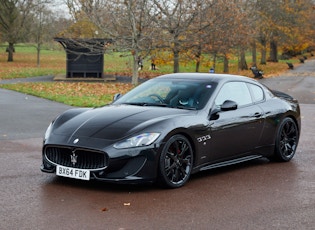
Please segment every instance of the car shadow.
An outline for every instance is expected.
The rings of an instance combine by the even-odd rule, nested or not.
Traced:
[[[123,193],[130,192],[145,191],[154,190],[160,187],[156,183],[152,183],[130,184],[121,184],[106,182],[99,181],[93,180],[89,181],[79,180],[51,175],[54,177],[48,180],[44,183],[48,186],[49,185],[54,185],[63,187],[74,188],[78,188],[91,191],[105,191],[118,193],[119,192]]]
[[[45,181],[46,186],[53,185],[60,186],[64,188],[71,188],[82,189],[88,191],[103,191],[116,193],[145,192],[157,190],[166,190],[162,187],[155,183],[126,184],[120,184],[93,180],[89,181],[79,180],[63,177],[53,176],[55,175],[48,175],[52,177]],[[195,174],[191,175],[190,179],[187,184],[191,182],[196,182],[205,178],[211,178],[229,173],[238,173],[235,171],[240,171],[259,166],[272,163],[266,158],[257,159],[233,165],[217,168],[199,172]]]

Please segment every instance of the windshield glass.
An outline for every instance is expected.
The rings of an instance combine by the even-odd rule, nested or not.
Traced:
[[[112,104],[128,104],[146,106],[162,106],[175,108],[194,109],[198,110],[203,108],[206,104],[215,88],[216,83],[212,82],[208,82],[197,80],[168,79],[162,78],[164,79],[153,79],[146,82],[135,88],[122,97],[117,100]]]

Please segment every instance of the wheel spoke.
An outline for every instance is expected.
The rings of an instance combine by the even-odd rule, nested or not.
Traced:
[[[183,156],[188,150],[189,152],[189,147],[188,146],[184,141],[181,145],[181,147],[180,154],[178,155]]]
[[[191,161],[191,157],[189,156],[184,159],[182,159],[181,163],[182,161],[182,164],[190,165]]]
[[[177,164],[173,163],[171,165],[165,168],[166,171],[168,175],[172,172],[172,169],[173,171],[176,167],[176,165]]]
[[[185,167],[181,167],[180,169],[183,176],[186,176],[188,172],[186,171],[189,170],[189,166],[188,165]]]
[[[177,157],[176,156],[173,152],[168,151],[167,153],[167,157],[171,158],[173,161],[176,161]]]
[[[296,129],[294,125],[292,124],[290,124],[290,129],[288,133],[288,136],[293,135],[297,134],[296,133]]]
[[[172,180],[174,182],[179,182],[181,178],[180,179],[180,174],[178,169],[177,167],[174,171],[173,177]]]
[[[182,145],[179,141],[175,141],[177,142],[174,142],[175,152],[173,153],[177,156],[175,157],[178,157],[182,155]]]

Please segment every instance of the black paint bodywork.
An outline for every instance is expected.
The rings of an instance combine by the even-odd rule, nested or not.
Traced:
[[[73,151],[83,152],[87,155],[96,152],[104,155],[105,166],[100,168],[90,168],[91,178],[110,182],[127,183],[154,182],[157,178],[158,173],[159,157],[165,143],[170,137],[176,134],[182,134],[190,141],[194,151],[193,173],[212,168],[224,166],[262,157],[268,157],[273,155],[276,135],[280,121],[286,117],[291,117],[296,123],[300,131],[300,110],[298,102],[290,96],[277,91],[273,92],[255,80],[245,77],[230,75],[186,73],[188,74],[169,74],[156,78],[150,81],[170,80],[190,81],[192,80],[204,82],[215,85],[213,92],[204,107],[199,109],[189,109],[144,105],[134,105],[122,103],[127,94],[111,104],[103,107],[90,109],[84,108],[76,108],[65,112],[55,119],[49,127],[45,136],[43,148],[43,162],[41,168],[43,172],[55,173],[57,163],[47,159],[47,152],[60,148],[60,155],[64,151],[67,156]],[[262,88],[264,92],[264,100],[244,107],[233,108],[233,103],[227,104],[225,109],[219,109],[214,106],[214,99],[222,86],[229,81],[241,81],[256,85]],[[114,147],[115,143],[139,134],[140,133],[161,133],[157,140],[148,146],[120,149]]]

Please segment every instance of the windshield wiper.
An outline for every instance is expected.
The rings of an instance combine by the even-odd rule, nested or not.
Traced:
[[[194,107],[180,106],[182,105],[178,106],[171,107],[174,108],[180,109],[191,110],[196,110],[198,109]]]
[[[126,103],[123,103],[123,104],[139,106],[150,106],[165,107],[181,109],[190,110],[198,110],[194,107],[189,107],[180,105],[176,106],[172,106],[168,104],[162,103],[156,103],[140,102],[130,102]]]
[[[169,106],[168,104],[160,103],[156,103],[140,102],[129,102],[127,103],[122,103],[125,104],[129,105],[144,106],[152,106],[165,107],[169,107]]]
[[[130,105],[143,106],[148,103],[142,102],[129,102],[127,103],[121,103],[123,104]]]

